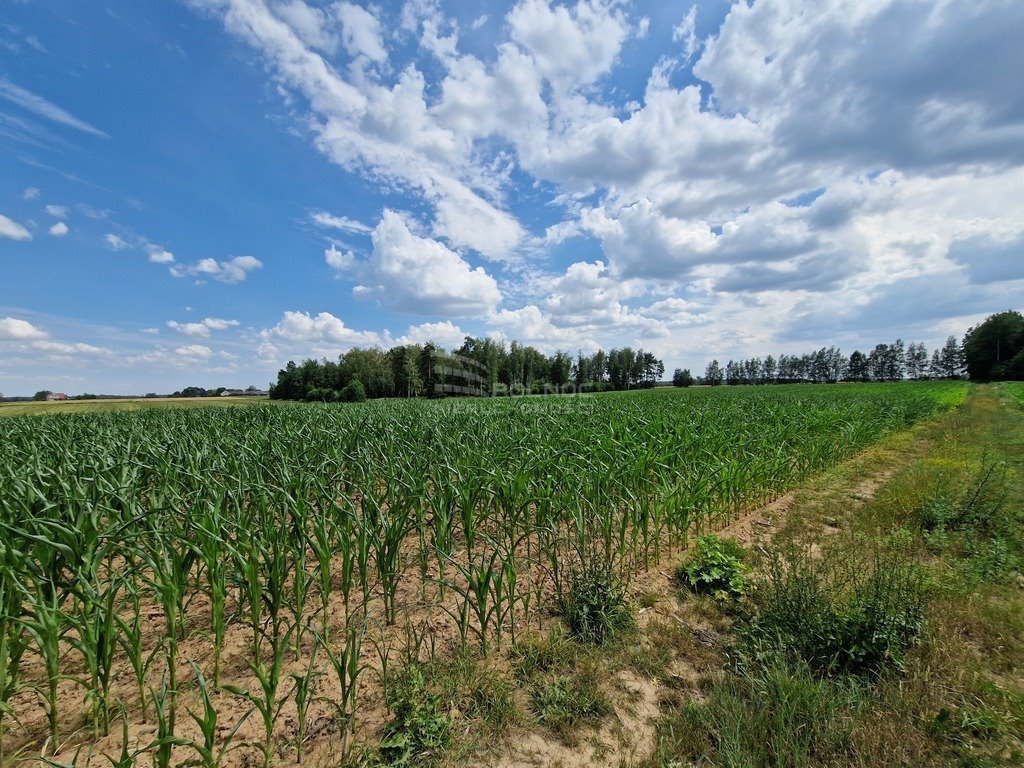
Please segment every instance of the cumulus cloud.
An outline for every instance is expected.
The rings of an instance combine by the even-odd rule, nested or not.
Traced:
[[[361,71],[348,78],[319,53],[310,40],[306,13],[277,15],[261,0],[193,0],[193,4],[220,16],[228,30],[259,50],[271,65],[280,83],[303,94],[315,116],[316,146],[332,160],[349,170],[363,172],[416,189],[437,208],[436,231],[457,246],[474,248],[490,258],[506,258],[523,235],[516,218],[497,205],[500,182],[490,170],[475,161],[472,143],[438,122],[430,113],[423,75],[414,65],[401,69],[396,82],[388,86]],[[358,6],[343,2],[333,6],[342,26],[342,41],[351,57],[381,64],[387,59],[376,17]],[[493,236],[476,228],[482,222],[495,232]],[[468,210],[466,218],[456,214],[459,207]]]
[[[62,237],[67,235],[69,231],[69,228],[65,222],[59,221],[51,226],[48,231],[51,236]]]
[[[173,254],[165,249],[155,246],[151,246],[149,252],[149,261],[153,263],[165,264],[166,263],[171,263],[175,261]]]
[[[597,0],[583,0],[572,5],[551,5],[545,0],[524,0],[513,7],[508,16],[512,39],[526,50],[534,59],[538,73],[557,87],[564,88],[589,84],[611,68],[630,30],[630,25],[623,11],[614,3]]]
[[[461,346],[465,338],[469,334],[451,321],[444,321],[409,326],[405,334],[395,340],[395,345],[420,344],[432,343],[443,348],[449,349]]]
[[[0,319],[0,340],[13,341],[21,341],[38,340],[47,338],[47,333],[29,322],[21,319],[8,316]]]
[[[387,58],[387,52],[384,46],[380,22],[373,14],[361,7],[348,2],[338,2],[333,8],[343,27],[342,38],[345,49],[352,57],[361,57],[373,62],[384,62]]]
[[[312,9],[304,3],[255,0],[194,0],[261,55],[277,85],[304,99],[316,146],[326,157],[414,209],[427,228],[389,210],[373,230],[373,251],[367,259],[334,243],[323,252],[326,264],[389,309],[485,318],[489,330],[552,346],[654,340],[672,354],[695,354],[702,344],[722,345],[721,354],[757,354],[782,335],[828,330],[819,317],[841,305],[850,324],[869,322],[851,309],[868,305],[879,292],[907,306],[915,303],[914,285],[956,285],[956,294],[1002,301],[998,288],[1016,282],[1024,218],[1024,91],[1017,82],[1024,60],[1017,32],[1024,22],[1024,6],[1011,0],[979,0],[973,4],[886,0],[851,5],[843,0],[765,0],[731,4],[719,29],[703,40],[697,33],[712,17],[689,2],[678,9],[672,43],[637,88],[635,70],[619,81],[625,46],[646,32],[635,6],[622,2],[519,0],[510,8],[493,49],[462,51],[457,24],[438,2],[406,2],[396,34],[385,36],[387,11],[344,3]],[[368,225],[320,211],[310,216],[319,227],[371,235]],[[563,255],[578,237],[583,254],[567,269],[543,263],[553,248]],[[492,261],[504,288],[471,260],[479,255]],[[665,336],[679,326],[693,334]]]
[[[28,229],[20,224],[1,214],[0,215],[0,237],[5,237],[21,241],[31,240],[32,236]]]
[[[176,277],[195,276],[201,278],[209,278],[228,284],[236,284],[244,281],[252,271],[262,268],[263,264],[260,260],[252,256],[245,255],[234,257],[226,261],[221,261],[211,258],[204,258],[192,265],[176,265],[171,267],[171,274]]]
[[[83,355],[106,355],[113,354],[111,350],[82,342],[72,343],[44,340],[40,340],[31,342],[31,348],[36,351],[47,354],[64,356],[80,354]]]
[[[458,253],[436,240],[414,234],[405,218],[397,212],[386,209],[372,236],[373,250],[370,258],[357,264],[359,278],[362,282],[363,294],[376,297],[382,304],[398,311],[454,317],[480,316],[492,311],[502,298],[496,282],[482,267],[473,267]]]
[[[328,312],[321,312],[315,315],[299,311],[285,311],[280,321],[272,327],[260,330],[254,337],[257,347],[257,357],[277,365],[281,359],[333,358],[356,346],[376,346],[387,339],[372,331],[358,331],[347,326],[343,320]]]
[[[329,248],[325,249],[324,254],[326,263],[333,269],[340,273],[348,272],[356,265],[356,258],[354,254],[351,250],[344,252],[340,251],[333,243]]]
[[[55,218],[62,219],[66,218],[68,214],[68,208],[64,206],[48,204],[44,207],[47,214]]]
[[[198,361],[205,360],[213,356],[214,352],[209,346],[193,344],[191,345],[180,346],[174,349],[174,354],[183,359]]]
[[[22,196],[24,200],[32,200],[38,198],[40,194],[40,190],[36,187],[31,186],[26,188],[23,192]]]

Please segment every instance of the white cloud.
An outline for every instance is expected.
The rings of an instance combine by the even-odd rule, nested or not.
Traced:
[[[340,251],[333,243],[329,248],[324,250],[325,261],[331,268],[338,272],[346,272],[352,269],[356,263],[356,259],[354,254],[351,250],[344,252]]]
[[[112,233],[109,233],[104,236],[104,240],[108,246],[115,250],[121,250],[128,247],[128,243],[124,239],[117,235]]]
[[[458,326],[450,321],[427,323],[410,326],[404,335],[395,340],[395,345],[404,345],[411,344],[422,345],[430,342],[438,346],[448,349],[456,348],[461,345],[468,334]]]
[[[84,343],[71,343],[42,340],[31,342],[31,347],[36,351],[54,355],[73,355],[77,354],[94,355],[108,355],[113,354],[111,350],[106,348],[96,346]]]
[[[311,7],[301,0],[290,0],[278,3],[274,7],[274,12],[290,26],[306,45],[328,54],[334,53],[337,49],[339,40],[328,13],[323,9]]]
[[[33,235],[23,226],[5,216],[0,213],[0,237],[5,237],[21,241],[31,240]]]
[[[199,361],[204,360],[210,357],[214,354],[212,349],[204,345],[193,344],[178,347],[174,349],[174,354],[183,359]]]
[[[319,211],[311,213],[310,217],[315,223],[323,227],[338,229],[345,231],[357,233],[371,233],[373,228],[360,222],[344,216],[334,215],[324,211]]]
[[[13,103],[25,110],[47,119],[99,137],[108,138],[107,134],[42,97],[12,83],[0,76],[0,97]]]
[[[696,26],[697,6],[693,4],[681,22],[673,29],[673,41],[677,42],[684,41],[684,58],[687,62],[692,58],[698,47],[698,40],[696,34]]]
[[[0,340],[11,341],[24,341],[46,339],[48,334],[27,321],[21,319],[7,316],[9,317],[0,318]]]
[[[428,104],[424,75],[413,65],[400,70],[395,84],[388,86],[361,69],[347,79],[303,40],[302,32],[271,13],[264,3],[250,0],[192,0],[195,4],[221,15],[227,28],[259,50],[269,61],[279,82],[304,94],[313,113],[316,146],[331,159],[343,167],[417,190],[436,208],[435,231],[457,247],[472,247],[491,259],[509,258],[523,234],[521,226],[501,205],[502,173],[476,162],[471,137],[461,137],[434,117]],[[345,29],[344,42],[359,58],[382,63],[387,53],[378,43],[374,17],[355,5],[344,3],[336,6]]]
[[[156,263],[162,264],[175,262],[175,259],[172,253],[164,249],[152,245],[149,252],[149,262]]]
[[[49,229],[49,234],[53,236],[60,237],[66,236],[69,232],[69,228],[65,222],[59,221],[51,226]]]
[[[258,343],[257,356],[261,359],[277,365],[283,359],[322,358],[333,358],[356,346],[375,346],[388,340],[373,331],[358,331],[348,327],[343,320],[327,312],[321,312],[314,316],[306,312],[286,311],[275,326],[259,331],[253,339]]]
[[[211,331],[219,331],[238,326],[239,322],[236,320],[230,320],[218,318],[206,318],[199,322],[192,322],[180,323],[176,321],[168,321],[167,326],[183,334],[194,337],[207,338],[211,335]]]
[[[68,214],[68,208],[64,206],[48,204],[45,208],[46,213],[51,216],[60,219],[66,218]]]
[[[208,318],[203,319],[202,323],[208,328],[212,330],[225,330],[229,328],[239,326],[239,321],[219,318]]]
[[[611,68],[630,30],[629,24],[623,11],[614,3],[597,0],[582,0],[570,6],[562,5],[552,6],[545,0],[522,0],[511,11],[508,16],[512,39],[526,50],[534,59],[537,71],[558,88],[574,87],[591,83]]]
[[[174,330],[189,336],[201,337],[205,338],[210,336],[210,329],[201,323],[180,323],[176,321],[168,321],[167,326]]]
[[[234,257],[226,261],[219,261],[212,258],[205,258],[190,266],[182,265],[171,266],[171,274],[176,277],[195,276],[203,278],[209,278],[228,284],[236,284],[244,281],[250,272],[261,268],[264,264],[258,259],[248,255]]]
[[[376,297],[385,305],[399,311],[455,317],[480,316],[492,311],[502,298],[496,282],[482,267],[473,268],[462,256],[438,241],[413,234],[405,218],[393,211],[386,209],[372,236],[373,250],[371,257],[358,265],[366,292]]]
[[[26,188],[23,192],[22,196],[24,200],[31,200],[36,199],[40,194],[40,189],[31,186]]]
[[[332,7],[343,26],[342,40],[346,50],[352,57],[362,57],[373,62],[383,62],[387,60],[387,52],[383,43],[381,27],[377,18],[363,8],[348,2],[339,2]]]

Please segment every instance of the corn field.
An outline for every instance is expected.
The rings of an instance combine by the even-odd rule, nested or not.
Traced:
[[[967,386],[937,383],[643,391],[595,396],[368,403],[354,406],[278,405],[0,418],[0,764],[28,756],[59,764],[168,765],[291,764],[338,756],[379,727],[381,681],[403,660],[467,649],[490,656],[550,618],[560,596],[579,569],[606,569],[625,581],[677,554],[694,535],[721,525],[884,436],[961,401]]]

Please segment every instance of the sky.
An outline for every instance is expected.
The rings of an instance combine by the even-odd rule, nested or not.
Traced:
[[[185,386],[266,387],[289,359],[336,357],[352,347],[431,341],[452,349],[467,335],[530,343],[549,353],[643,346],[676,367],[702,372],[708,361],[840,346],[846,353],[902,338],[935,347],[992,313],[1024,306],[1024,4],[1017,0],[836,0],[489,2],[302,0],[5,0],[0,18],[0,393],[166,393]]]

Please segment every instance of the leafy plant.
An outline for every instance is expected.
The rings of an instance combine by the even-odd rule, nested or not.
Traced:
[[[388,766],[432,766],[439,762],[451,738],[451,720],[442,710],[440,697],[428,691],[421,667],[417,663],[406,666],[395,678],[393,686],[388,693],[388,704],[394,715],[393,720],[386,725],[378,750],[379,762]]]
[[[697,538],[695,555],[680,569],[679,575],[684,583],[697,593],[708,594],[720,600],[736,599],[746,593],[748,589],[747,575],[751,568],[744,562],[745,552],[735,541],[709,534]]]

